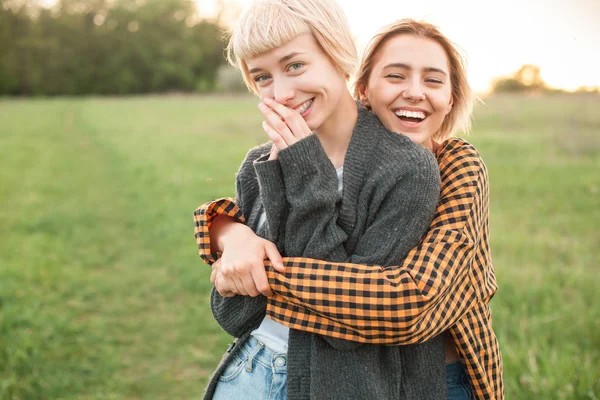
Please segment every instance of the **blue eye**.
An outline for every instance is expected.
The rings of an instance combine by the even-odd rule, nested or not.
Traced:
[[[296,71],[303,67],[304,65],[304,64],[300,62],[295,62],[297,63],[292,63],[288,68],[288,70],[292,71]]]
[[[266,81],[269,77],[268,75],[260,75],[256,77],[255,76],[254,81],[258,83]]]

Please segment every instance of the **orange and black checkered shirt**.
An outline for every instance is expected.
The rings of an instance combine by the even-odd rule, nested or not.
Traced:
[[[284,258],[285,273],[274,271],[269,261],[265,262],[268,278],[275,295],[268,299],[267,314],[270,318],[291,328],[341,339],[370,343],[399,345],[423,342],[445,331],[449,331],[468,374],[475,399],[503,399],[502,360],[496,337],[493,331],[489,302],[498,288],[490,256],[488,202],[489,197],[487,170],[476,149],[462,139],[452,138],[441,144],[436,153],[442,180],[441,200],[427,233],[400,266],[383,266],[337,263],[298,257]],[[221,254],[211,253],[209,229],[212,220],[218,215],[229,215],[244,223],[241,211],[230,198],[206,203],[195,212],[195,234],[201,257],[211,265]]]

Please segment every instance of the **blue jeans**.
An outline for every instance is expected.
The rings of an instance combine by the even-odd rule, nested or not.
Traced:
[[[274,352],[252,336],[239,350],[226,367],[219,379],[212,400],[221,400],[246,399],[251,400],[285,400],[287,389],[287,355]]]
[[[456,362],[451,364],[446,365],[447,400],[472,400],[472,393],[468,377],[464,368],[460,362]]]
[[[286,400],[287,366],[287,355],[275,353],[257,340],[251,337],[231,360],[221,375],[212,399],[217,400],[247,399],[252,400]],[[446,365],[447,400],[471,400],[472,396],[469,381],[461,362]]]

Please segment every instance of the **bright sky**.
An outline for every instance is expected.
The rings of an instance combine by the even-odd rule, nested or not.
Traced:
[[[471,85],[478,91],[486,91],[494,77],[509,75],[524,64],[535,64],[541,68],[542,77],[550,86],[572,90],[582,86],[600,86],[600,0],[507,0],[501,1],[479,0],[427,0],[413,1],[391,0],[338,0],[345,10],[361,50],[378,28],[396,19],[407,17],[425,20],[439,26],[443,33],[460,46],[467,55]],[[202,15],[214,15],[219,0],[196,0]],[[221,0],[230,11],[235,2],[242,6],[249,4],[253,0]]]

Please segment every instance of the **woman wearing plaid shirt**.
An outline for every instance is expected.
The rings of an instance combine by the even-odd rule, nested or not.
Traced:
[[[454,373],[457,361],[465,367],[473,397],[480,399],[503,399],[501,355],[491,325],[489,301],[497,289],[489,248],[487,170],[477,151],[462,139],[449,138],[454,131],[468,128],[470,113],[469,91],[461,58],[449,41],[431,25],[409,21],[400,21],[383,29],[373,40],[367,50],[356,83],[355,95],[375,112],[387,128],[407,135],[415,142],[431,146],[440,166],[442,181],[442,193],[436,214],[427,233],[400,266],[389,267],[329,262],[304,258],[284,258],[285,273],[276,271],[268,260],[265,264],[270,288],[275,294],[269,297],[267,311],[270,318],[291,328],[356,342],[401,345],[423,342],[441,333],[445,334],[447,371]],[[451,95],[455,106],[434,136],[424,137],[412,133],[411,124],[419,125],[419,112],[427,113],[427,104],[436,102],[434,87],[449,78],[452,83]],[[220,200],[203,205],[196,213],[196,233],[201,255],[207,262],[214,262],[218,255],[210,252],[209,227],[217,215],[226,215],[243,222],[240,210],[230,200]],[[436,48],[446,54],[450,72],[428,70],[427,58],[419,57],[428,49],[435,54]],[[219,272],[221,267],[218,262],[213,265],[212,279],[220,291],[236,290]],[[214,239],[223,241],[227,235],[235,240],[234,225],[228,219],[220,218],[219,224],[230,227],[227,233],[212,232]],[[413,108],[398,109],[395,105],[400,97]],[[459,387],[449,388],[449,399],[457,390],[457,398],[465,398]],[[265,250],[258,249],[256,253],[277,263],[278,256],[265,257]]]

